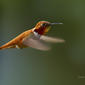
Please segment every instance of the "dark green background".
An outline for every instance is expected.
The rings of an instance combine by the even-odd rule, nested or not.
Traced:
[[[60,37],[66,40],[66,43],[62,44],[53,44],[52,46],[52,50],[50,51],[45,52],[36,50],[31,48],[21,49],[23,50],[13,49],[9,49],[0,51],[0,85],[84,85],[85,83],[85,1],[83,0],[0,0],[0,45],[1,45],[7,42],[22,32],[31,28],[34,27],[37,22],[41,20],[45,20],[51,22],[61,22],[65,23],[63,25],[59,25],[53,26],[48,35],[56,37]]]

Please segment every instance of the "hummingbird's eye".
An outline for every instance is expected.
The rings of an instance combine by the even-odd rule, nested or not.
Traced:
[[[48,24],[44,23],[43,22],[42,26],[46,26]]]

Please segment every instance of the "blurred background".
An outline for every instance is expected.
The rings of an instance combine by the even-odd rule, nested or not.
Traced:
[[[61,44],[52,44],[52,50],[46,52],[40,51],[31,48],[21,49],[23,50],[13,49],[1,50],[0,53],[0,85],[85,85],[85,2],[82,0],[0,0],[0,45],[2,45],[4,44],[18,35],[24,31],[34,27],[37,22],[43,20],[51,22],[62,22],[65,24],[61,25],[57,25],[52,27],[48,34],[50,36],[58,37],[62,38],[66,40],[66,42]]]

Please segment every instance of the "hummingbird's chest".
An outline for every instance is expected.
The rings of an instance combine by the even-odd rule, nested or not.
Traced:
[[[41,29],[35,29],[35,33],[36,32],[41,35],[43,35],[45,33],[45,29],[47,28],[44,27],[39,28]]]

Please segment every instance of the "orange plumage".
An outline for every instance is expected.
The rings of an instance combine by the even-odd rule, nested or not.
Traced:
[[[40,37],[44,35],[45,35],[46,32],[48,32],[48,30],[51,26],[52,24],[49,22],[45,21],[41,21],[37,23],[35,27],[22,33],[18,36],[12,40],[5,44],[0,47],[0,50],[8,48],[21,48],[30,47],[35,48],[41,50],[47,50],[47,47],[42,44],[39,42],[41,38]],[[48,41],[55,41],[56,43],[56,39],[48,38],[45,38],[50,40]],[[59,42],[63,42],[64,40],[61,39]],[[44,40],[43,38],[42,40]]]

